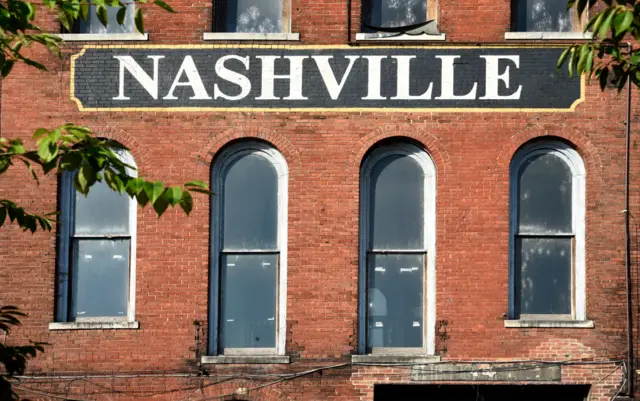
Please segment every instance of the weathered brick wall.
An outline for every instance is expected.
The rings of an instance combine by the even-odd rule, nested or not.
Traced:
[[[224,145],[239,138],[260,138],[274,145],[284,156],[289,167],[287,335],[286,348],[294,363],[284,366],[207,366],[210,377],[169,378],[157,375],[195,372],[194,320],[208,322],[209,199],[197,195],[193,214],[187,218],[179,211],[169,211],[159,220],[150,209],[138,211],[136,313],[140,330],[48,331],[48,324],[54,320],[55,233],[26,234],[10,224],[0,229],[0,304],[17,304],[30,314],[24,326],[7,340],[13,344],[27,339],[50,342],[47,351],[30,365],[31,374],[63,376],[78,373],[96,376],[77,379],[27,379],[22,385],[45,392],[72,393],[81,399],[142,399],[191,400],[231,393],[241,387],[251,388],[280,378],[263,374],[283,374],[349,362],[357,343],[358,193],[360,163],[369,148],[384,138],[403,136],[425,145],[437,168],[436,322],[446,321],[448,340],[437,334],[436,350],[446,360],[622,360],[626,354],[623,220],[625,96],[614,91],[601,92],[596,86],[587,86],[586,99],[574,112],[551,113],[339,112],[80,112],[69,97],[69,55],[79,52],[81,45],[69,44],[62,62],[40,50],[34,55],[50,67],[47,73],[18,65],[2,86],[2,136],[29,139],[34,129],[70,122],[91,126],[99,135],[116,139],[131,148],[142,175],[176,185],[195,178],[209,182],[210,162]],[[503,324],[508,302],[509,162],[515,151],[528,140],[549,134],[570,141],[584,159],[587,172],[587,314],[595,323],[594,329],[506,329]],[[374,383],[411,381],[406,368],[346,367],[277,383],[249,393],[250,400],[372,400]],[[509,2],[440,1],[441,28],[449,42],[501,42],[509,23]],[[210,1],[171,1],[178,14],[174,15],[148,8],[145,22],[153,44],[201,44],[202,32],[209,31],[212,21]],[[292,31],[301,33],[301,45],[346,44],[346,3],[338,0],[293,0]],[[11,198],[35,212],[56,210],[56,177],[43,177],[38,185],[33,185],[27,172],[17,166],[0,180],[0,198]],[[563,369],[563,382],[593,384],[592,400],[608,400],[618,389],[622,374],[612,365],[581,365]],[[638,215],[640,191],[637,143],[634,138],[632,153],[632,214]],[[352,32],[358,31],[360,2],[353,0]],[[45,16],[41,25],[57,30],[53,17]],[[633,124],[640,123],[639,104],[635,99]],[[139,376],[111,377],[116,374]]]

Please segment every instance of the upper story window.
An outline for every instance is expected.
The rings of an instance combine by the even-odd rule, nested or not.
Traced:
[[[547,320],[551,319],[586,320],[585,299],[585,175],[583,162],[575,150],[561,141],[543,141],[530,144],[520,149],[511,162],[511,257],[512,295],[510,305],[510,318],[524,320]]]
[[[275,33],[290,32],[290,0],[218,0],[215,7],[216,31],[221,32],[258,33]]]
[[[74,173],[64,173],[60,179],[59,196],[61,219],[58,229],[58,255],[56,320],[60,322],[123,321],[134,321],[136,230],[136,202],[125,193],[121,194],[110,189],[105,182],[97,182],[92,186],[87,197],[74,190]],[[122,160],[129,165],[136,166],[132,156],[127,151],[116,151]],[[135,169],[128,173],[135,177]]]
[[[582,31],[582,22],[574,8],[567,10],[566,0],[512,0],[512,32],[571,32]]]
[[[261,142],[243,141],[230,146],[217,156],[212,167],[212,185],[215,194],[212,200],[212,249],[209,352],[214,355],[254,355],[265,354],[284,355],[284,340],[286,329],[286,314],[287,176],[287,166],[281,154],[271,147]]]
[[[98,18],[96,13],[97,9],[96,6],[90,5],[88,15],[86,20],[80,18],[76,20],[73,29],[73,33],[98,34],[111,34],[134,33],[138,33],[134,22],[135,6],[134,2],[129,2],[127,5],[124,20],[122,25],[118,24],[117,19],[117,15],[120,9],[119,7],[106,6],[108,19],[107,26],[104,26]]]
[[[401,353],[433,353],[433,316],[435,305],[434,281],[435,269],[435,168],[431,159],[425,151],[410,143],[398,142],[379,146],[370,152],[364,161],[361,169],[360,212],[360,325],[360,353],[394,352]]]
[[[428,2],[434,2],[437,0],[363,0],[362,5],[363,20],[365,24],[380,27],[401,27],[425,22],[431,19],[435,19],[435,15],[428,15]]]

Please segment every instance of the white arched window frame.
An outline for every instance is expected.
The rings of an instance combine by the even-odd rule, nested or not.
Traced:
[[[56,298],[56,323],[50,323],[50,329],[117,328],[137,328],[139,324],[135,320],[136,262],[137,214],[137,202],[125,193],[116,196],[126,197],[128,204],[128,227],[110,232],[105,232],[99,227],[94,226],[92,230],[83,229],[81,233],[77,232],[77,204],[88,199],[75,190],[73,180],[76,173],[66,172],[61,175],[59,182],[59,200],[60,222],[58,226],[57,279]],[[84,317],[76,309],[76,302],[73,298],[74,288],[74,278],[79,267],[79,242],[92,240],[111,241],[128,241],[128,288],[125,289],[127,296],[126,314]],[[127,169],[127,173],[133,177],[137,176],[137,166],[131,153],[125,150],[113,149],[121,161],[134,168]],[[89,191],[89,197],[101,190],[111,191],[105,182],[96,182]],[[121,263],[125,255],[117,254],[111,255],[112,260]],[[100,213],[103,217],[109,213],[108,205],[101,205]],[[93,255],[83,253],[85,260],[94,260]],[[103,260],[95,262],[107,263]]]
[[[509,279],[509,319],[532,320],[569,320],[586,321],[586,253],[585,249],[586,189],[586,173],[583,161],[579,154],[566,143],[557,140],[536,142],[526,145],[517,151],[512,160],[510,167],[510,206]],[[572,177],[572,232],[559,234],[549,233],[541,234],[546,236],[569,237],[574,238],[573,255],[571,266],[571,316],[565,315],[533,315],[519,316],[516,307],[516,298],[520,296],[516,291],[515,239],[519,236],[529,234],[519,232],[518,216],[519,212],[519,182],[518,178],[521,170],[529,160],[537,156],[550,154],[556,156],[569,167]],[[531,235],[540,235],[540,233],[535,233]]]
[[[423,286],[424,292],[423,319],[423,347],[418,349],[414,348],[374,348],[371,353],[378,354],[422,354],[431,355],[435,354],[436,281],[436,227],[435,223],[436,215],[436,170],[435,165],[429,154],[421,148],[410,143],[402,142],[397,142],[373,149],[366,157],[361,167],[360,175],[359,264],[358,343],[358,353],[363,354],[367,353],[367,345],[368,309],[367,305],[368,291],[368,272],[367,265],[368,253],[372,251],[369,247],[370,233],[370,185],[372,171],[378,162],[389,156],[398,155],[407,156],[416,161],[422,169],[424,176],[424,206],[423,210],[424,238],[424,247],[421,251],[426,255],[426,269]],[[417,251],[412,248],[411,252]]]
[[[264,349],[256,350],[248,347],[245,351],[239,350],[238,355],[265,354],[285,355],[286,333],[287,262],[287,243],[288,177],[288,169],[286,161],[279,151],[266,143],[255,141],[243,141],[232,144],[225,149],[214,159],[211,171],[212,195],[211,210],[212,221],[210,234],[211,238],[210,273],[209,323],[208,350],[209,355],[216,355],[221,354],[220,343],[220,298],[221,256],[225,250],[222,249],[223,223],[223,196],[225,172],[232,163],[243,156],[251,154],[259,154],[270,162],[276,171],[278,188],[277,195],[277,251],[279,255],[277,299],[276,308],[277,312],[276,345],[275,349]]]

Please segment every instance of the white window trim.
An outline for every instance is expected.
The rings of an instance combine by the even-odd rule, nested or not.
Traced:
[[[505,32],[504,36],[505,40],[590,40],[593,36],[592,32],[519,32]]]
[[[445,33],[441,33],[437,35],[432,35],[426,34],[416,35],[400,34],[402,35],[383,33],[378,33],[375,32],[371,33],[356,33],[356,41],[411,41],[415,42],[434,41],[445,41],[446,37]]]
[[[56,322],[50,323],[49,330],[90,329],[104,328],[111,329],[125,329],[138,328],[138,323],[135,319],[136,293],[136,261],[137,239],[137,201],[129,196],[129,232],[130,236],[129,265],[129,284],[127,317],[111,316],[84,318],[78,318],[74,321],[70,321],[68,313],[70,306],[70,298],[71,284],[68,280],[69,274],[65,280],[60,279],[61,272],[57,270],[56,273],[58,284],[56,295]],[[58,270],[60,266],[60,252],[63,257],[67,256],[67,272],[74,268],[70,258],[72,244],[71,229],[75,224],[74,200],[68,196],[73,197],[76,192],[70,179],[65,182],[65,177],[60,178],[61,201],[60,210],[65,210],[68,215],[63,221],[68,222],[65,233],[60,234],[66,238],[59,238],[58,253]],[[127,169],[127,173],[133,177],[137,177],[137,166],[132,154],[128,151],[116,152],[121,161],[136,168],[136,169]],[[62,252],[61,247],[66,247],[66,251]]]
[[[272,354],[285,356],[286,334],[287,275],[288,213],[288,167],[286,161],[280,152],[273,147],[264,143],[252,140],[237,142],[221,152],[214,160],[211,171],[211,179],[213,194],[211,204],[211,266],[209,276],[210,289],[209,308],[209,338],[208,351],[211,356],[222,356],[218,347],[219,337],[219,297],[220,291],[219,282],[220,272],[219,259],[222,234],[221,205],[221,198],[217,195],[223,193],[223,185],[222,174],[228,165],[239,157],[249,153],[259,153],[270,161],[275,168],[278,179],[278,191],[277,242],[279,251],[278,294],[278,326],[276,332],[276,347]],[[242,353],[246,356],[251,353],[251,348]],[[260,354],[264,355],[264,349]]]
[[[586,267],[585,230],[586,210],[586,172],[582,158],[572,147],[558,140],[546,140],[526,145],[517,151],[511,162],[510,169],[510,208],[509,265],[509,319],[517,321],[528,322],[535,321],[534,315],[527,315],[526,319],[521,320],[516,317],[515,304],[515,277],[515,239],[518,210],[518,173],[525,162],[532,157],[539,154],[552,154],[562,159],[569,167],[572,173],[572,222],[575,235],[575,258],[573,262],[573,279],[572,286],[574,309],[574,315],[570,321],[586,321]],[[531,323],[523,323],[519,326],[515,323],[511,324],[504,323],[506,327],[533,327]],[[543,320],[548,321],[549,314],[544,316]],[[559,316],[557,321],[563,321],[563,317]],[[555,327],[563,326],[559,324]]]
[[[203,40],[226,40],[249,41],[300,41],[300,33],[256,33],[234,32],[205,32],[203,35]]]
[[[367,314],[367,252],[369,236],[369,221],[368,217],[370,209],[369,193],[371,172],[374,166],[383,158],[392,155],[406,155],[417,161],[423,170],[425,179],[424,184],[424,247],[427,252],[427,267],[424,277],[426,281],[426,299],[425,320],[426,338],[424,338],[424,347],[420,349],[382,348],[374,350],[374,354],[414,354],[418,352],[428,355],[435,355],[435,325],[436,303],[436,231],[435,227],[436,211],[436,171],[434,162],[427,151],[415,145],[404,142],[398,142],[385,146],[379,147],[366,156],[360,172],[359,244],[358,319],[358,352],[362,355],[366,354]]]
[[[80,33],[63,33],[59,34],[53,34],[64,41],[72,42],[70,41],[149,41],[149,33],[108,33],[102,34]]]

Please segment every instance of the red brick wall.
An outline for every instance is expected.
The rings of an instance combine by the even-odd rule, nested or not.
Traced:
[[[349,362],[357,343],[358,203],[359,165],[368,149],[383,138],[403,136],[419,141],[433,157],[437,171],[437,311],[436,321],[447,321],[446,360],[617,360],[626,357],[623,219],[625,96],[588,86],[586,100],[572,113],[423,113],[371,112],[345,113],[99,112],[79,112],[69,97],[69,55],[80,51],[81,45],[67,45],[62,62],[40,50],[35,56],[50,67],[46,73],[18,65],[2,86],[2,136],[28,139],[35,129],[70,122],[91,126],[99,135],[114,138],[130,147],[142,175],[174,185],[193,179],[208,181],[210,164],[217,151],[235,138],[262,138],[282,152],[289,166],[289,257],[286,349],[294,363],[286,366],[206,366],[211,377],[162,377],[194,371],[194,320],[206,322],[208,310],[209,200],[197,195],[191,217],[172,210],[158,220],[150,209],[138,212],[136,314],[140,330],[48,331],[48,324],[54,320],[55,233],[27,234],[8,224],[0,230],[0,304],[16,304],[30,314],[24,326],[7,340],[13,344],[27,339],[50,342],[51,346],[29,366],[34,375],[93,374],[96,378],[27,380],[22,385],[41,391],[63,393],[99,400],[151,398],[157,392],[169,392],[153,399],[184,400],[230,393],[241,387],[251,388],[279,377],[263,378],[266,373],[288,373]],[[509,163],[514,152],[529,139],[552,134],[571,142],[584,159],[587,172],[587,314],[595,323],[595,329],[505,329],[502,321],[508,305]],[[372,400],[373,383],[410,381],[406,369],[347,367],[271,385],[248,393],[251,400]],[[440,27],[449,42],[500,42],[509,25],[509,1],[440,1]],[[171,1],[178,14],[172,15],[155,8],[147,8],[145,24],[153,43],[199,43],[212,24],[212,6],[209,1]],[[346,2],[335,0],[292,0],[292,31],[301,33],[301,45],[346,44]],[[10,198],[33,211],[48,212],[56,209],[56,177],[43,177],[39,185],[32,184],[27,172],[17,166],[0,180],[0,198]],[[593,384],[592,400],[608,400],[619,388],[621,373],[611,365],[567,367],[562,382]],[[632,213],[639,213],[640,191],[637,142],[632,140]],[[352,33],[358,31],[359,1],[353,0]],[[42,26],[58,29],[54,19],[44,13]],[[640,123],[639,103],[634,99],[634,124]],[[113,373],[136,374],[145,372],[151,376],[113,377]],[[445,345],[437,333],[436,350],[441,354]],[[236,378],[250,374],[260,375],[254,379]]]

